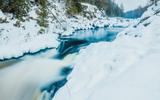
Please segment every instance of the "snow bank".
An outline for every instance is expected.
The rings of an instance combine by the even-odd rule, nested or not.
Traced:
[[[102,42],[93,44],[84,49],[80,51],[79,55],[76,58],[74,62],[74,69],[68,78],[68,82],[65,87],[60,90],[55,97],[54,100],[98,100],[96,99],[105,100],[107,98],[110,100],[118,100],[116,99],[123,100],[127,98],[129,100],[159,100],[160,98],[159,94],[160,92],[158,89],[160,88],[158,84],[160,83],[157,79],[159,75],[160,70],[156,64],[159,64],[157,60],[158,58],[157,54],[160,54],[159,50],[160,46],[159,44],[160,40],[160,21],[159,23],[160,18],[159,14],[150,14],[155,12],[153,10],[149,10],[144,14],[148,13],[150,17],[144,20],[144,17],[140,18],[138,22],[133,24],[133,25],[120,33],[115,41],[111,43]],[[149,55],[153,52],[157,53],[150,57]],[[153,6],[148,9],[160,7],[160,6]],[[122,73],[126,73],[119,79],[118,78]],[[152,69],[152,64],[156,65]],[[148,66],[145,66],[146,61]],[[114,82],[110,80],[115,79]],[[129,84],[130,81],[134,83]],[[154,60],[156,59],[155,64],[154,64]],[[131,68],[135,66],[137,68]],[[151,87],[152,84],[155,87]],[[122,82],[120,79],[123,79]],[[138,71],[141,70],[141,72]],[[148,78],[145,77],[148,76]],[[147,15],[142,15],[145,16]]]
[[[9,59],[9,58],[22,56],[25,53],[29,53],[27,52],[33,53],[38,51],[42,49],[55,47],[59,44],[58,43],[56,40],[57,36],[54,34],[52,34],[52,27],[49,26],[49,30],[43,30],[46,32],[42,33],[44,32],[40,33],[41,27],[38,26],[36,21],[32,20],[31,20],[21,23],[21,27],[15,26],[18,21],[16,20],[10,20],[9,17],[8,17],[1,13],[0,17],[3,20],[7,19],[5,20],[8,22],[2,23],[0,25],[0,58],[1,60],[5,59]],[[3,17],[1,17],[2,14]]]
[[[113,78],[109,81],[101,81],[101,83],[96,87],[96,91],[93,92],[90,97],[89,100],[99,100],[97,99],[103,100],[107,100],[105,99],[112,100],[152,100],[159,100],[160,98],[160,89],[159,91],[160,85],[159,87],[160,81],[159,76],[160,70],[160,66],[159,68],[160,63],[159,61],[160,53],[158,52],[153,52],[153,51],[149,53],[145,56],[145,57],[133,65],[132,65],[130,69],[127,70],[127,71],[115,78]],[[160,49],[160,48],[157,48],[156,51],[159,51]],[[159,47],[160,47],[160,45],[158,45]]]

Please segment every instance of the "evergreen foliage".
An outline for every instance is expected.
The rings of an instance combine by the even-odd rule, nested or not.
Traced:
[[[38,0],[39,9],[38,14],[39,15],[38,20],[38,24],[43,27],[47,27],[48,25],[47,17],[48,15],[47,4],[47,0]]]
[[[33,1],[29,0],[0,0],[0,9],[5,13],[12,13],[14,18],[16,18],[20,20],[21,21],[23,21],[23,17],[27,16],[27,15],[29,11],[29,7],[30,9],[31,4],[35,4],[39,7],[38,12],[38,24],[43,27],[47,27],[48,25],[47,17],[48,15],[47,4],[47,0],[33,0],[35,1],[31,0]]]
[[[80,0],[67,0],[66,4],[68,8],[67,9],[67,13],[72,15],[77,14],[78,14],[82,11],[82,7],[79,1]]]
[[[26,16],[29,10],[29,1],[27,0],[0,0],[0,8],[3,12],[12,13],[14,16],[15,17],[20,20],[22,20],[24,16]]]
[[[89,4],[96,5],[100,10],[104,10],[107,15],[110,16],[122,16],[123,14],[123,5],[120,5],[120,6],[116,4],[116,3],[111,0],[66,0],[66,4],[69,9],[70,10],[66,10],[69,12],[73,14],[75,14],[79,13],[83,10],[81,6],[80,2],[91,3]]]

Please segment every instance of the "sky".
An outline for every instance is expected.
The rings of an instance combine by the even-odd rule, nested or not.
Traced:
[[[124,8],[124,10],[125,12],[131,10],[135,9],[141,5],[142,6],[146,4],[148,0],[115,0],[119,5],[122,4],[123,4]]]

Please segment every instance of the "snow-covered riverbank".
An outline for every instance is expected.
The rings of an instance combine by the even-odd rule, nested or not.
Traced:
[[[0,62],[0,82],[1,80],[0,87],[1,87],[0,94],[0,99],[7,100],[11,100],[9,99],[11,98],[6,95],[11,94],[10,96],[11,96],[13,100],[51,100],[54,96],[57,91],[68,81],[67,78],[68,74],[72,71],[74,58],[77,56],[77,53],[72,54],[68,54],[62,59],[56,59],[55,56],[61,54],[57,53],[56,49],[51,49],[44,52],[32,55],[27,55],[21,58],[4,61]],[[101,31],[94,30],[97,32],[93,34],[102,34],[104,35],[106,39],[111,37],[107,37],[108,31],[112,31],[104,28],[104,33],[101,33]],[[90,34],[92,38],[96,38],[97,35]],[[75,34],[80,36],[82,34],[76,33],[78,34]],[[86,37],[82,37],[82,39],[88,38]],[[102,41],[104,41],[103,38],[102,36]],[[114,33],[112,34],[116,36]],[[12,94],[10,93],[14,91]],[[70,46],[75,46],[73,45],[72,45]],[[93,42],[92,40],[91,43]]]
[[[93,44],[84,49],[80,51],[79,55],[75,59],[73,72],[69,75],[67,84],[59,91],[53,100],[99,100],[106,100],[107,98],[110,100],[151,100],[160,100],[160,92],[159,87],[160,81],[158,78],[160,70],[158,67],[159,62],[158,61],[158,55],[160,54],[159,50],[160,46],[159,44],[160,38],[160,27],[159,29],[160,24],[159,19],[160,21],[160,2],[158,2],[158,6],[152,5],[154,6],[150,7],[138,21],[138,22],[134,24],[119,34],[116,40],[110,43],[102,42]]]
[[[15,57],[18,57],[27,52],[35,52],[43,48],[56,47],[60,44],[56,41],[58,34],[62,34],[64,36],[69,36],[76,30],[88,29],[106,26],[109,27],[127,27],[126,29],[119,33],[114,41],[110,42],[100,41],[92,43],[84,48],[81,48],[79,52],[75,54],[70,54],[61,59],[54,59],[57,54],[56,49],[51,49],[46,52],[35,55],[27,55],[21,58],[17,59],[0,62],[0,99],[5,100],[27,100],[103,100],[107,100],[105,99],[114,100],[160,100],[160,82],[159,78],[160,74],[159,61],[158,61],[160,53],[160,21],[160,2],[157,3],[157,6],[153,5],[144,13],[142,17],[133,21],[128,21],[127,19],[115,18],[104,18],[99,10],[97,13],[97,17],[91,20],[78,15],[72,18],[68,18],[64,13],[63,4],[57,2],[53,2],[54,8],[52,9],[55,14],[64,18],[58,18],[63,24],[67,30],[63,30],[56,21],[50,22],[49,28],[44,31],[47,33],[39,32],[40,28],[34,20],[22,23],[22,27],[16,27],[12,25],[16,22],[16,20],[12,20],[6,14],[0,13],[5,19],[6,15],[9,23],[4,23],[0,24],[0,34],[0,59]],[[73,38],[84,39],[86,39],[85,35],[77,35]],[[96,10],[95,6],[84,4],[94,9],[86,9],[89,10]],[[93,34],[97,37],[103,34]],[[30,12],[34,15],[34,9]],[[86,35],[94,35],[90,33]],[[31,16],[35,18],[37,16]],[[13,30],[14,34],[11,34]]]
[[[100,27],[110,27],[121,26],[126,27],[130,25],[130,24],[134,22],[131,20],[119,18],[109,18],[103,15],[103,11],[98,10],[97,7],[92,5],[83,3],[83,5],[88,9],[85,9],[86,12],[94,14],[94,18],[89,19],[80,15],[75,15],[74,17],[70,17],[65,14],[66,10],[64,2],[59,2],[56,0],[49,0],[51,5],[49,7],[50,11],[48,21],[49,26],[48,27],[44,29],[40,27],[37,23],[37,16],[36,12],[37,8],[36,7],[32,7],[27,18],[24,18],[27,20],[24,22],[20,22],[16,19],[12,19],[12,15],[10,14],[5,14],[0,11],[0,40],[0,58],[1,60],[5,59],[9,59],[15,57],[15,58],[21,56],[25,53],[33,53],[46,48],[54,48],[58,46],[57,38],[58,34],[68,35],[73,33],[74,31],[79,30],[83,30]],[[57,20],[53,19],[53,15],[51,14],[55,15]]]

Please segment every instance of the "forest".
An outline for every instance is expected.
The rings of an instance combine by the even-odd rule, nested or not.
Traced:
[[[4,12],[11,13],[15,15],[15,17],[20,19],[24,16],[26,16],[28,11],[29,11],[29,8],[34,4],[35,6],[35,4],[41,7],[39,7],[39,8],[41,12],[40,15],[44,16],[43,17],[47,15],[45,12],[47,12],[46,8],[47,6],[47,0],[0,0],[0,9]],[[115,3],[111,0],[59,0],[59,2],[64,1],[65,1],[67,10],[70,13],[76,14],[81,12],[83,9],[81,5],[82,2],[87,3],[94,5],[96,5],[100,10],[104,10],[105,12],[108,16],[122,16],[123,12],[123,5],[120,5],[120,6]]]

